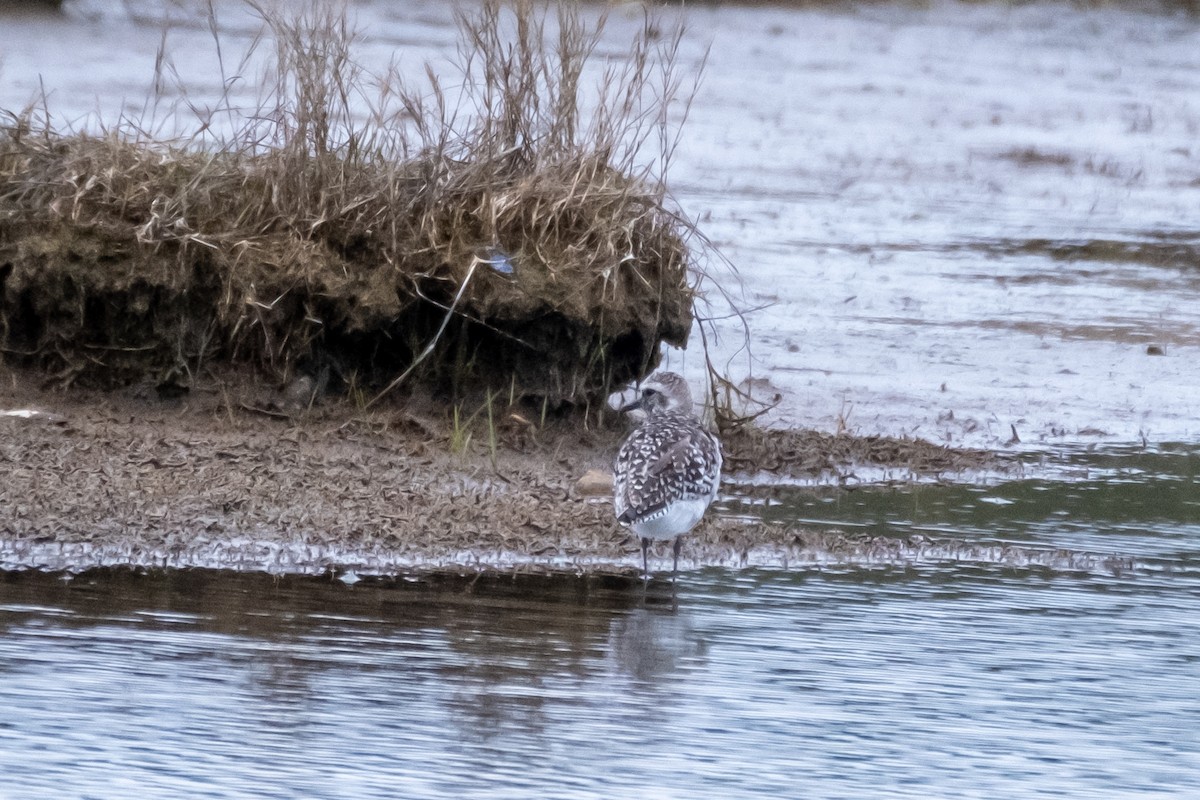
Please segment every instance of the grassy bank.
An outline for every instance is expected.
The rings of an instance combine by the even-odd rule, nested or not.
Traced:
[[[287,383],[306,376],[315,389],[346,387],[363,399],[415,382],[458,397],[492,391],[552,406],[587,403],[654,368],[662,342],[683,346],[691,328],[695,290],[688,268],[695,231],[669,204],[665,177],[676,135],[671,109],[686,98],[675,57],[680,33],[666,34],[649,18],[621,61],[602,65],[593,56],[604,22],[589,23],[576,7],[490,2],[460,19],[459,74],[406,84],[395,69],[373,74],[355,60],[356,33],[344,15],[316,5],[294,15],[264,10],[261,48],[274,47],[260,82],[259,107],[243,108],[230,99],[198,116],[192,133],[162,141],[133,119],[85,131],[63,130],[44,104],[13,113],[0,131],[0,348],[9,364],[40,369],[57,383],[111,386],[149,380],[171,391],[195,384],[213,364],[250,364],[268,381]],[[158,83],[167,81],[169,54],[162,53]],[[216,118],[233,124],[216,133]]]

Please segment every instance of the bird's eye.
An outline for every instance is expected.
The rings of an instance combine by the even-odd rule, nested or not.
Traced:
[[[648,388],[643,391],[643,396],[647,398],[652,397],[657,394],[656,390]]]

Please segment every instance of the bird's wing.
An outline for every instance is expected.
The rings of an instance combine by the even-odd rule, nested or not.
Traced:
[[[708,497],[715,491],[721,460],[719,446],[711,435],[695,424],[638,429],[626,440],[617,456],[614,486],[614,509],[620,521],[627,522],[652,515],[675,500]]]

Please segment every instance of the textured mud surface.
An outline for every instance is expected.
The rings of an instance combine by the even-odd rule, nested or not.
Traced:
[[[466,570],[632,572],[639,560],[636,542],[614,523],[603,479],[622,430],[586,431],[573,424],[536,430],[500,424],[495,452],[482,435],[461,447],[434,408],[421,413],[394,408],[363,415],[339,403],[297,416],[262,413],[264,408],[213,388],[170,403],[126,393],[45,393],[9,373],[0,393],[0,567],[74,570],[107,565],[210,567],[292,573],[343,572],[382,574],[431,569]],[[890,562],[927,558],[996,556],[968,543],[866,538],[713,513],[684,546],[683,565],[792,565],[805,562]],[[810,432],[751,432],[726,438],[733,482],[749,473],[815,480],[861,464],[893,467],[915,476],[998,466],[986,452],[948,450],[918,441],[834,436]],[[1032,561],[1078,561],[1078,556],[1043,553]]]

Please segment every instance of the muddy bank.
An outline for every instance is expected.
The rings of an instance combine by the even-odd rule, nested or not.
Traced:
[[[624,429],[588,430],[571,420],[549,420],[540,428],[509,413],[497,427],[496,448],[482,431],[465,443],[435,407],[412,403],[362,413],[339,403],[289,416],[249,401],[255,395],[217,386],[168,402],[131,393],[43,392],[14,373],[2,373],[0,382],[0,567],[78,571],[97,566],[204,567],[292,574],[395,574],[428,570],[634,574],[640,561],[637,543],[614,523],[605,489],[579,484],[588,471],[606,472]],[[808,564],[892,564],[949,558],[1066,569],[1111,568],[1107,559],[1073,553],[1000,548],[944,539],[885,539],[798,526],[784,526],[715,513],[685,542],[683,566],[798,566]],[[752,468],[760,475],[816,479],[831,469],[853,469],[852,455],[924,475],[928,468],[1001,469],[1013,467],[982,451],[952,451],[919,441],[827,435],[814,432],[752,432],[726,438],[732,483]]]

